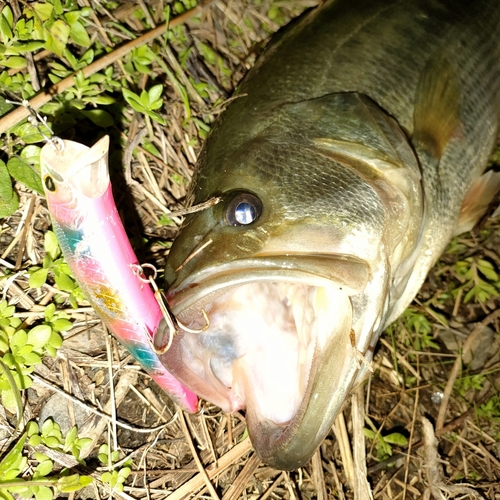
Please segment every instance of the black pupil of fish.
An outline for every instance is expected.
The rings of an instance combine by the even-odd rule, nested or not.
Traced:
[[[242,201],[235,207],[235,211],[234,215],[236,222],[242,225],[246,225],[251,223],[256,220],[257,216],[257,211],[255,206],[247,201]]]
[[[48,191],[54,192],[56,188],[53,180],[52,177],[48,176],[45,179],[45,185]]]

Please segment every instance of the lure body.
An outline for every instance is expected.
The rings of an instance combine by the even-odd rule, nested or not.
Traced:
[[[90,149],[73,141],[63,141],[64,149],[60,152],[50,144],[45,145],[41,153],[41,163],[43,182],[53,226],[65,258],[85,296],[107,327],[128,350],[158,385],[186,410],[192,412],[197,411],[197,397],[166,370],[159,360],[152,342],[164,316],[149,284],[138,275],[138,261],[127,237],[114,202],[107,167],[107,157],[109,138],[105,137]]]

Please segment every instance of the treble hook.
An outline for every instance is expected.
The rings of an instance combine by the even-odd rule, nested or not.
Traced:
[[[132,264],[131,266],[135,275],[144,283],[149,283],[153,289],[155,298],[162,312],[163,318],[153,335],[152,342],[153,349],[158,354],[162,354],[168,351],[172,344],[174,337],[180,329],[189,333],[197,334],[205,332],[210,327],[210,320],[204,309],[200,309],[205,321],[205,325],[199,329],[193,329],[188,327],[178,320],[172,312],[164,295],[158,288],[155,281],[157,274],[156,268],[150,264],[146,263],[142,265],[136,264]],[[153,273],[151,277],[145,277],[144,268],[151,269]],[[165,337],[168,337],[165,343]]]

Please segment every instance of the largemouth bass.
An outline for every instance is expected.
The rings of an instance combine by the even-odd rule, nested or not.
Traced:
[[[43,185],[54,229],[65,258],[84,294],[106,326],[129,351],[158,385],[182,407],[192,412],[197,410],[198,399],[168,371],[160,361],[154,345],[155,336],[167,337],[168,326],[160,305],[145,277],[125,232],[113,199],[108,169],[109,136],[105,136],[91,148],[73,141],[52,140],[42,148],[40,159]]]
[[[210,318],[210,328],[203,334],[180,333],[160,360],[188,388],[228,412],[245,409],[250,437],[261,459],[277,469],[294,469],[306,463],[329,431],[352,387],[366,375],[378,337],[386,326],[398,317],[417,293],[428,272],[453,235],[472,228],[500,187],[498,174],[483,173],[498,134],[500,110],[500,8],[497,0],[335,0],[307,13],[278,34],[237,89],[235,98],[216,122],[200,156],[191,188],[190,203],[197,204],[219,196],[222,202],[186,218],[167,260],[168,298],[175,316],[193,328],[204,324],[202,309]]]

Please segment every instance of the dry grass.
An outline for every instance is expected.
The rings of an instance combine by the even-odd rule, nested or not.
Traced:
[[[484,230],[461,238],[459,253],[448,253],[433,271],[413,306],[416,313],[423,313],[431,328],[428,338],[438,343],[439,349],[415,344],[423,336],[412,331],[408,318],[399,320],[390,334],[383,337],[375,357],[376,373],[355,395],[355,412],[349,403],[309,465],[292,473],[276,471],[260,463],[245,435],[244,415],[226,415],[204,402],[200,414],[183,416],[104,329],[93,311],[84,305],[75,311],[62,301],[74,324],[56,358],[47,358],[36,371],[33,388],[25,392],[25,418],[38,418],[55,393],[61,398],[51,405],[95,441],[86,464],[94,473],[99,465],[95,459],[98,443],[107,442],[134,460],[134,470],[120,498],[176,499],[217,497],[226,500],[240,498],[360,498],[370,498],[361,463],[365,449],[362,427],[372,428],[382,437],[396,432],[406,437],[408,445],[390,445],[392,457],[377,450],[376,439],[366,441],[367,477],[375,499],[472,498],[479,494],[488,499],[500,498],[500,449],[498,445],[500,410],[498,399],[500,356],[498,349],[499,315],[491,315],[500,305],[495,296],[483,304],[463,301],[463,293],[451,294],[461,283],[455,265],[467,257],[487,259],[500,270],[500,225],[490,221]],[[176,221],[159,226],[166,211],[180,209],[200,144],[200,128],[193,119],[184,124],[186,109],[176,88],[158,70],[154,79],[165,82],[168,97],[163,111],[169,123],[164,127],[153,124],[153,136],[146,130],[142,140],[134,140],[144,127],[143,117],[129,110],[125,128],[115,127],[112,175],[116,201],[134,242],[147,237],[147,244],[138,247],[140,260],[161,267],[177,228]],[[271,5],[267,0],[254,4],[215,0],[201,15],[200,20],[186,23],[185,34],[193,49],[186,69],[178,64],[180,45],[161,56],[187,90],[193,116],[204,122],[211,121],[224,107],[223,102],[252,63],[264,40],[280,26],[267,16]],[[48,284],[37,290],[29,289],[26,268],[40,263],[43,256],[43,234],[51,225],[44,199],[18,185],[21,203],[19,212],[2,222],[0,238],[0,269],[10,277],[1,281],[2,291],[28,325],[42,317],[44,306],[63,294]],[[491,334],[485,335],[483,327],[475,329],[476,344],[471,349],[476,359],[483,350],[490,353],[475,366],[465,365],[443,406],[443,423],[439,423],[438,412],[453,365],[469,332],[486,317]],[[280,25],[312,3],[306,0],[276,2]],[[66,132],[92,144],[97,132],[84,123]],[[134,16],[126,4],[112,14],[118,22],[135,26]],[[110,493],[98,483],[75,496],[97,498]],[[213,84],[207,97],[201,97],[188,78]],[[202,43],[211,48],[221,63],[210,65],[201,54]],[[106,20],[102,10],[96,7],[96,36],[102,36]],[[161,152],[159,158],[138,146],[145,137]],[[13,433],[13,418],[8,413],[1,417],[3,427]],[[52,459],[64,466],[67,458],[54,453]],[[152,82],[144,76],[142,86],[148,88]],[[479,410],[490,401],[491,412]],[[35,63],[43,78],[43,63]],[[164,9],[155,1],[155,13]],[[132,157],[130,143],[137,149]],[[120,76],[120,62],[115,69]]]

